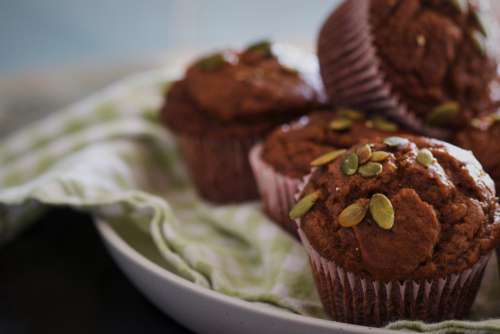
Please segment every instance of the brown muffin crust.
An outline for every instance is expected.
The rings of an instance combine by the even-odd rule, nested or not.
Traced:
[[[378,280],[431,279],[463,271],[478,261],[481,256],[489,253],[496,245],[500,237],[500,224],[493,182],[470,153],[445,142],[413,136],[408,143],[392,149],[380,141],[373,143],[373,151],[383,150],[392,153],[383,164],[383,172],[376,177],[366,178],[358,174],[347,176],[342,172],[341,166],[345,156],[355,151],[355,147],[328,165],[319,168],[313,173],[302,194],[320,191],[320,197],[311,210],[301,218],[301,228],[313,246],[322,257],[335,262],[348,271]],[[350,228],[340,226],[338,217],[344,208],[360,200],[368,201],[374,193],[383,193],[392,203],[395,215],[393,228],[387,230],[379,227],[368,212],[362,222]],[[428,168],[417,162],[417,153],[425,148],[432,152],[435,160]]]
[[[500,189],[500,112],[499,112],[473,120],[469,126],[456,134],[455,143],[459,146],[465,149],[471,150],[495,182],[496,184],[497,194]]]
[[[382,130],[376,126],[377,122],[365,117],[360,112],[359,115],[364,118],[357,120],[351,120],[352,124],[348,129],[340,131],[332,130],[329,126],[331,121],[344,118],[337,113],[329,111],[311,113],[309,116],[304,116],[292,123],[283,125],[273,131],[265,140],[263,146],[262,158],[278,172],[294,178],[300,178],[310,172],[310,164],[314,159],[335,149],[346,149],[363,141],[384,137],[398,133],[403,134],[394,123],[389,123],[395,127],[395,131]],[[389,122],[378,117],[377,121]]]
[[[161,111],[162,120],[174,131],[183,134],[215,136],[227,136],[244,137],[248,135],[265,133],[278,124],[288,121],[322,105],[325,101],[314,60],[311,55],[303,55],[302,59],[306,66],[299,66],[300,61],[297,62],[297,67],[291,68],[283,61],[288,50],[281,51],[268,44],[268,48],[247,49],[242,52],[229,50],[209,56],[197,61],[188,68],[183,79],[175,82],[167,94],[165,104]]]
[[[473,118],[491,109],[490,94],[490,85],[496,74],[496,63],[486,47],[485,21],[480,18],[482,14],[477,2],[464,1],[465,7],[461,9],[453,4],[463,1],[421,0],[371,0],[370,21],[377,53],[381,61],[380,66],[392,86],[393,90],[416,117],[427,123],[431,113],[438,106],[450,101],[458,102],[460,111],[450,120],[437,126],[462,128]]]

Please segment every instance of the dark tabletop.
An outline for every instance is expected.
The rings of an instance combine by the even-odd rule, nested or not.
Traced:
[[[131,284],[112,261],[97,233],[91,219],[87,215],[66,209],[56,209],[44,215],[30,230],[0,249],[0,333],[16,334],[21,333],[74,333],[191,333],[165,315],[141,295],[137,289]]]

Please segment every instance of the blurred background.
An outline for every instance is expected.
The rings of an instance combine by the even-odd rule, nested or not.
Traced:
[[[46,113],[60,108],[131,73],[182,60],[186,61],[197,52],[228,46],[237,46],[263,38],[302,45],[309,48],[314,48],[316,34],[323,20],[339,0],[251,0],[141,0],[0,0],[0,136],[7,134],[24,123],[43,117]]]

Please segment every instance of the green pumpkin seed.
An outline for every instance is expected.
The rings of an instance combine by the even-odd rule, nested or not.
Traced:
[[[267,57],[271,57],[272,55],[272,51],[271,42],[267,40],[263,40],[258,42],[254,43],[247,47],[246,51],[249,52],[259,52],[266,56]]]
[[[450,101],[442,104],[434,108],[432,112],[428,115],[427,119],[427,123],[432,126],[445,126],[449,124],[457,115],[459,111],[459,104],[454,101]]]
[[[485,36],[483,35],[479,32],[474,30],[469,33],[469,35],[473,44],[476,49],[483,57],[486,56],[487,52],[487,48]]]
[[[345,118],[349,119],[353,121],[358,121],[364,119],[364,117],[365,117],[363,112],[347,108],[340,108],[337,110],[337,114],[342,117]]]
[[[349,176],[354,175],[357,171],[359,164],[358,154],[352,153],[348,155],[347,155],[342,163],[341,168],[341,169],[344,174],[344,175]]]
[[[383,151],[376,151],[372,153],[371,161],[376,162],[381,162],[387,160],[390,155],[390,153]]]
[[[394,132],[398,130],[398,125],[385,119],[380,117],[376,117],[372,119],[373,128],[374,127],[379,130],[389,132]]]
[[[377,224],[380,228],[388,230],[392,228],[394,224],[394,210],[391,202],[384,194],[376,193],[371,197],[369,205],[369,209],[372,217]]]
[[[482,120],[478,118],[473,118],[475,119],[472,119],[470,123],[472,127],[479,129],[481,129],[483,124]]]
[[[423,149],[418,152],[416,159],[418,163],[426,167],[428,167],[434,163],[435,159],[431,151],[427,149]]]
[[[397,147],[405,145],[409,143],[409,140],[405,138],[394,136],[390,137],[388,137],[384,139],[384,144],[390,147]]]
[[[486,28],[485,21],[482,16],[483,16],[480,12],[479,10],[473,10],[472,13],[472,17],[476,26],[478,30],[482,35],[486,37],[487,36],[487,32]]]
[[[494,114],[490,117],[492,117],[492,121],[495,122],[493,123],[500,122],[500,113],[495,113],[497,114]]]
[[[372,155],[372,152],[371,147],[369,144],[365,144],[360,146],[356,149],[356,153],[358,156],[359,164],[363,164],[369,161]]]
[[[318,199],[320,195],[320,191],[316,191],[314,192],[309,194],[304,197],[298,202],[296,203],[289,213],[289,218],[293,220],[301,217],[307,213],[314,205],[315,203]]]
[[[226,62],[226,60],[223,54],[221,53],[217,53],[204,58],[198,61],[196,64],[197,67],[205,71],[215,71],[223,67]]]
[[[347,151],[344,149],[340,149],[342,150],[337,150],[329,152],[317,158],[310,163],[310,165],[316,167],[324,165],[329,163],[333,161],[341,155],[345,153]]]
[[[426,35],[419,34],[416,38],[417,45],[421,47],[424,47],[426,44],[427,40],[425,36]]]
[[[358,173],[364,177],[366,178],[375,177],[382,173],[383,169],[383,168],[382,164],[375,162],[368,162],[368,163],[359,167]]]
[[[450,4],[458,11],[462,13],[467,13],[468,9],[468,4],[467,0],[449,0]]]
[[[331,129],[337,131],[341,131],[350,129],[352,125],[352,121],[350,119],[344,118],[338,118],[340,119],[336,119],[330,122],[329,127]]]
[[[343,227],[352,227],[362,222],[366,215],[368,210],[368,205],[362,205],[359,201],[348,206],[339,214],[338,219],[339,224]]]

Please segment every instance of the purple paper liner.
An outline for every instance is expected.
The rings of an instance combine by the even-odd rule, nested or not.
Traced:
[[[231,138],[230,140],[223,138],[219,139],[215,138],[211,138],[188,136],[181,135],[177,139],[180,149],[190,175],[199,194],[204,198],[215,203],[233,203],[256,199],[258,198],[258,191],[248,159],[248,154],[253,145],[261,139],[261,137],[247,137],[243,139]]]
[[[321,29],[318,40],[317,51],[320,64],[320,72],[324,83],[325,89],[333,104],[343,106],[348,106],[358,109],[379,113],[400,123],[412,130],[421,134],[437,138],[446,139],[450,137],[449,131],[428,126],[409,111],[407,106],[394,90],[381,69],[381,61],[378,56],[369,20],[370,1],[344,1],[328,18]]]
[[[498,247],[497,247],[496,251],[497,259],[499,274],[500,272],[500,246]]]
[[[302,180],[299,178],[292,178],[279,173],[271,166],[264,161],[261,156],[262,152],[262,144],[257,144],[251,150],[249,156],[250,164],[252,168],[260,195],[263,208],[267,215],[275,222],[284,229],[296,237],[298,237],[296,230],[296,223],[289,218],[289,212],[295,203],[295,194]]]
[[[460,273],[452,274],[437,279],[427,280],[399,280],[386,282],[369,279],[345,270],[334,262],[324,258],[312,247],[304,233],[299,226],[298,233],[309,257],[317,289],[326,312],[333,320],[343,322],[369,326],[382,326],[392,321],[403,319],[431,322],[464,318],[469,312],[480,286],[486,265],[491,254],[481,257],[478,262],[468,269]]]

